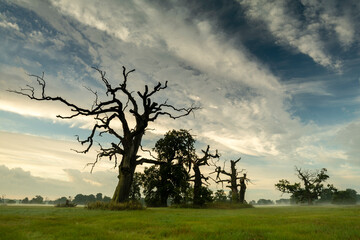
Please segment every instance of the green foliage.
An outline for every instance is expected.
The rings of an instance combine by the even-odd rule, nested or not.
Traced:
[[[283,179],[276,184],[275,185],[276,189],[284,193],[291,193],[293,198],[296,202],[312,204],[314,200],[318,199],[324,188],[323,183],[330,177],[326,173],[327,169],[323,168],[319,171],[302,170],[296,167],[295,169],[297,173],[298,178],[303,182],[303,188],[300,183],[296,183],[292,184],[287,180]]]
[[[154,150],[158,154],[158,158],[162,161],[166,162],[170,162],[176,160],[181,164],[185,162],[186,160],[194,158],[195,154],[195,150],[194,145],[195,141],[191,135],[187,130],[182,129],[178,130],[174,130],[170,131],[165,134],[164,138],[160,139],[156,142]]]
[[[351,189],[347,189],[344,191],[339,191],[335,192],[332,201],[332,203],[335,204],[349,205],[356,204],[357,200],[357,193],[355,190]]]
[[[195,141],[187,130],[173,130],[166,133],[164,137],[156,142],[154,150],[158,155],[158,159],[162,164],[148,168],[145,168],[144,174],[142,176],[142,181],[144,189],[145,201],[147,205],[155,207],[160,206],[166,206],[169,198],[172,202],[176,204],[186,201],[186,192],[189,187],[189,176],[184,166],[189,158],[191,159],[195,153],[194,147],[193,145]]]
[[[43,202],[43,197],[39,195],[36,196],[32,199],[31,199],[29,203],[34,204],[42,204]]]
[[[118,203],[114,202],[107,203],[98,201],[94,202],[92,202],[87,204],[86,207],[87,209],[92,210],[109,210],[113,211],[130,210],[140,210],[144,209],[144,208],[140,202],[136,201],[130,201],[122,203]]]
[[[221,190],[217,190],[214,194],[214,202],[226,202],[227,198],[227,197],[223,189],[219,189]]]
[[[274,203],[272,200],[268,199],[260,199],[257,201],[257,205],[273,205]]]
[[[129,199],[133,201],[139,201],[141,199],[141,195],[140,191],[142,183],[142,174],[138,172],[137,171],[134,175],[130,190]]]

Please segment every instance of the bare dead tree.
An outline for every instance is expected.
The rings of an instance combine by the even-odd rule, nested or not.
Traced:
[[[225,162],[223,167],[219,166],[217,166],[215,162],[213,165],[215,166],[215,171],[212,173],[217,173],[216,179],[216,183],[228,183],[227,187],[231,189],[232,197],[232,202],[237,202],[244,203],[245,194],[246,188],[246,183],[248,180],[246,177],[246,173],[243,174],[243,176],[239,176],[239,173],[241,173],[245,170],[243,168],[241,171],[237,171],[236,166],[236,164],[242,159],[240,158],[236,160],[230,160],[230,172],[225,170]],[[227,179],[222,179],[220,175],[224,175],[228,177]],[[240,187],[240,193],[239,195],[238,187]],[[238,179],[240,183],[238,185]]]
[[[197,155],[195,159],[190,159],[189,166],[189,170],[191,169],[191,165],[193,165],[192,168],[194,172],[194,175],[190,177],[190,180],[194,182],[194,195],[193,204],[196,205],[200,205],[204,204],[204,202],[202,198],[202,190],[203,180],[204,180],[206,185],[208,178],[210,177],[206,177],[201,173],[200,168],[202,166],[206,165],[210,166],[208,162],[210,159],[219,158],[219,156],[217,150],[216,150],[215,154],[211,154],[210,151],[210,146],[208,145],[206,149],[207,150],[202,150],[202,153],[205,155],[201,158],[197,157]]]
[[[117,140],[112,142],[110,147],[104,147],[100,144],[100,149],[94,162],[90,164],[92,167],[91,172],[100,159],[107,158],[111,161],[114,160],[114,167],[118,167],[118,183],[112,199],[113,202],[123,202],[128,200],[131,186],[135,170],[137,165],[145,163],[157,163],[157,160],[141,158],[137,155],[143,136],[149,123],[154,121],[160,116],[167,116],[173,119],[181,118],[188,115],[198,108],[193,106],[186,108],[177,108],[167,102],[159,103],[153,101],[153,96],[163,90],[167,88],[167,80],[163,86],[160,82],[151,89],[146,85],[144,91],[137,91],[136,94],[128,89],[128,82],[129,74],[135,71],[135,69],[128,71],[123,66],[123,77],[118,86],[113,87],[105,76],[106,72],[94,67],[93,68],[98,72],[105,87],[107,100],[100,101],[97,93],[89,89],[95,96],[95,100],[91,108],[83,108],[59,96],[54,97],[46,95],[46,83],[44,79],[44,72],[41,76],[35,75],[28,75],[35,78],[40,88],[37,92],[34,87],[28,85],[18,91],[14,90],[7,90],[16,94],[23,95],[33,100],[40,101],[49,101],[60,102],[69,107],[73,114],[69,116],[56,115],[60,119],[70,119],[82,116],[93,118],[96,122],[92,128],[90,135],[85,139],[81,139],[77,135],[77,139],[82,145],[86,145],[86,148],[78,153],[86,153],[93,147],[95,135],[111,134]],[[135,121],[135,127],[131,129],[129,126],[129,119],[131,116]],[[115,122],[119,122],[122,127],[121,131],[113,128]],[[120,163],[117,162],[120,156]],[[126,99],[125,101],[120,99]]]

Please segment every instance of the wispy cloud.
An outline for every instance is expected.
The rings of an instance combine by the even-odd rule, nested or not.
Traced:
[[[310,22],[302,23],[295,14],[290,15],[290,10],[288,7],[288,2],[280,0],[271,1],[261,0],[243,0],[238,2],[247,9],[245,14],[251,19],[263,21],[266,25],[268,29],[278,42],[280,45],[287,45],[312,58],[317,63],[323,66],[331,68],[335,70],[340,70],[341,66],[341,62],[337,60],[327,52],[319,32],[318,22]]]

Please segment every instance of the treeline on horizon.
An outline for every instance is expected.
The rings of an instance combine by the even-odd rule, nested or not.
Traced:
[[[19,199],[5,199],[4,196],[1,200],[1,204],[41,204],[60,205],[65,203],[70,202],[76,205],[85,205],[89,203],[100,202],[104,202],[106,203],[111,202],[111,197],[105,196],[101,193],[97,193],[96,195],[92,194],[87,195],[83,194],[77,194],[73,199],[71,196],[67,197],[63,196],[55,200],[46,200],[41,195],[37,195],[31,199],[27,197],[21,200]],[[360,195],[355,190],[351,189],[347,189],[344,191],[338,191],[335,195],[325,192],[314,203],[319,205],[324,204],[349,205],[360,204]],[[294,198],[286,199],[288,198],[282,198],[274,201],[272,200],[262,198],[256,201],[254,200],[249,201],[249,204],[254,205],[293,205],[302,204],[297,202]],[[231,202],[231,190],[226,197],[224,190],[217,190],[211,197],[210,202]],[[143,197],[136,199],[144,205],[146,205]]]
[[[66,202],[70,202],[73,203],[77,205],[84,205],[93,202],[110,202],[111,198],[107,196],[103,197],[103,193],[97,193],[96,195],[92,194],[88,195],[81,194],[77,194],[73,199],[71,196],[67,197],[64,196],[59,198],[55,200],[48,200],[44,199],[41,195],[37,195],[31,199],[27,197],[21,200],[17,199],[7,199],[3,198],[0,203],[7,204],[15,204],[19,203],[24,204],[54,204],[52,205],[65,204]]]

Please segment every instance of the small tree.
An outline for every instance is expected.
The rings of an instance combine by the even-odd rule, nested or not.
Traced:
[[[284,193],[290,193],[295,200],[302,203],[307,202],[310,206],[314,200],[318,199],[323,190],[323,183],[330,177],[326,173],[327,169],[323,168],[320,170],[313,171],[307,170],[303,170],[295,166],[296,174],[303,184],[303,188],[300,183],[296,183],[292,184],[287,180],[283,179],[278,181],[280,182],[275,185],[276,189]]]
[[[29,201],[28,197],[26,197],[20,202],[23,204],[28,204],[29,202]]]
[[[102,193],[97,193],[96,196],[96,201],[102,201],[103,200]]]
[[[221,190],[217,190],[214,194],[214,201],[217,202],[226,202],[227,198],[227,197],[223,189],[219,189]]]
[[[42,196],[38,195],[36,195],[32,200],[31,198],[30,203],[33,204],[42,204],[44,199]]]

